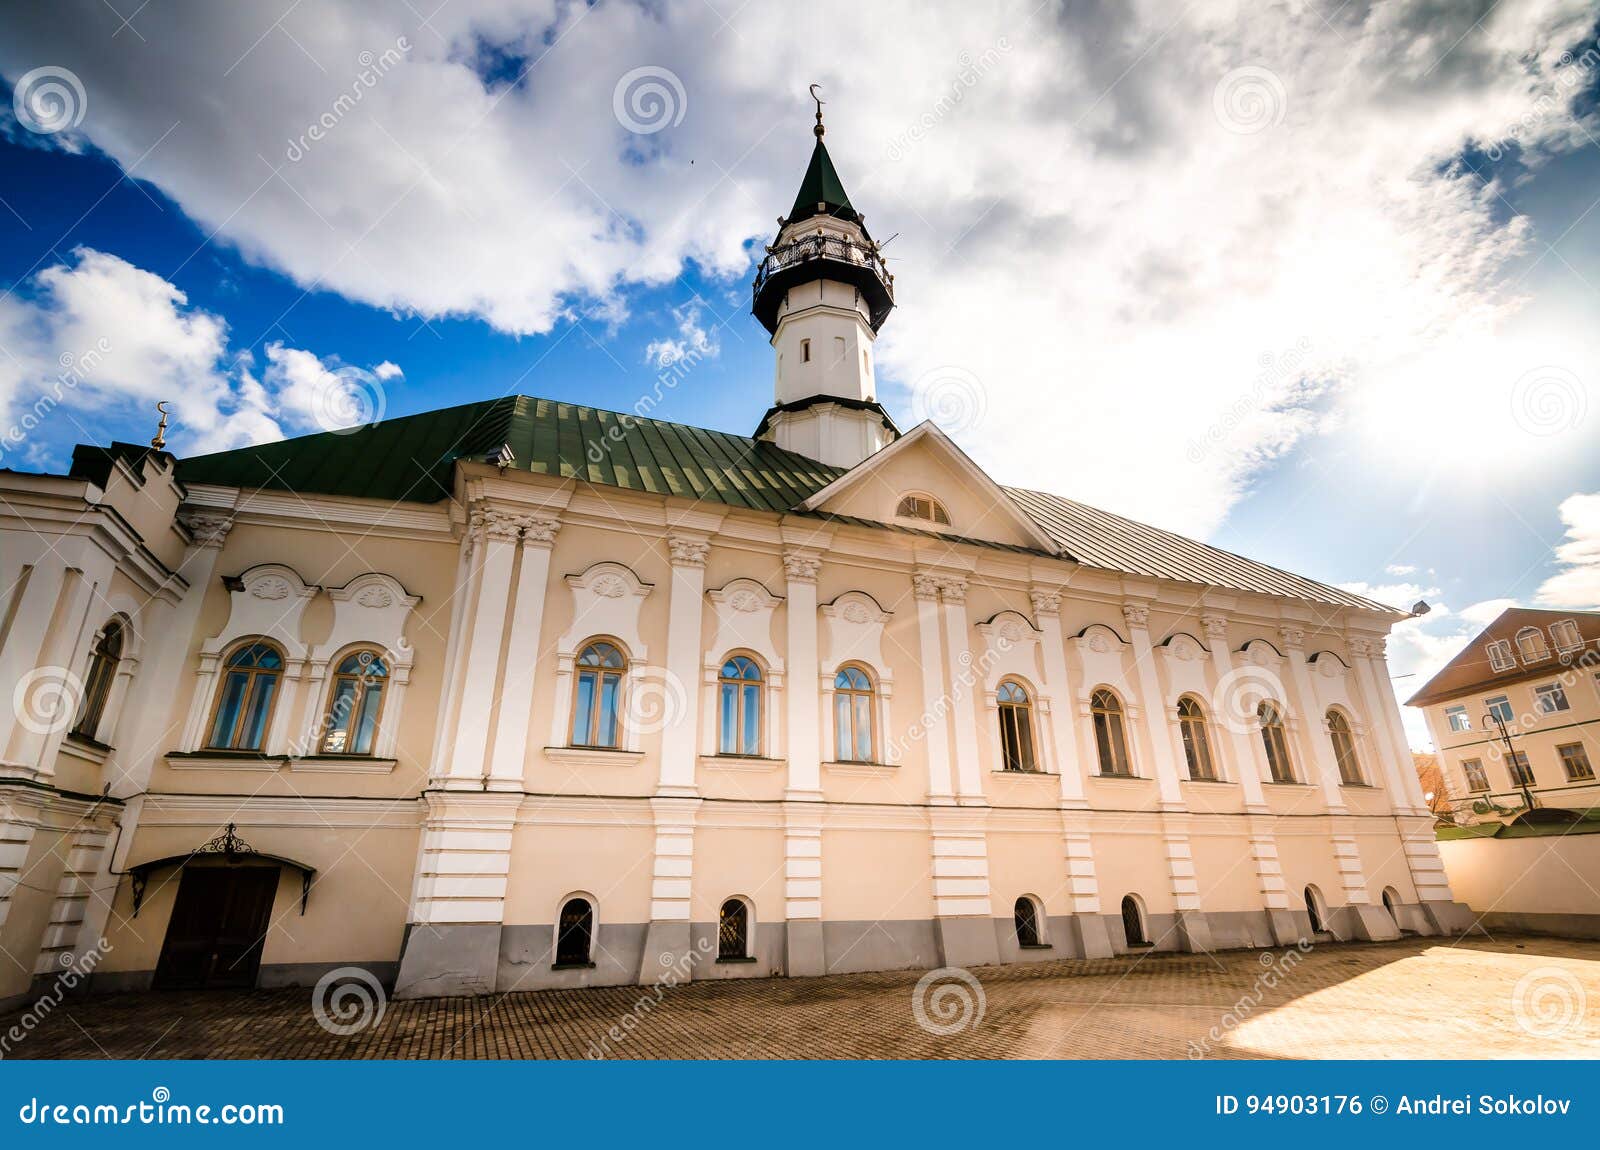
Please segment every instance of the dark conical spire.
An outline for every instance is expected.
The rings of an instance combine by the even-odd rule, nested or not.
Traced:
[[[819,135],[796,199],[786,220],[793,222],[818,214],[825,214],[852,221],[858,221],[858,216],[846,193],[822,139]]]

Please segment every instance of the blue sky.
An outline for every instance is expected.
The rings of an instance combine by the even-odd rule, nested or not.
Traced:
[[[1159,5],[998,5],[926,22],[913,7],[652,5],[454,2],[426,19],[402,6],[236,12],[196,3],[9,8],[0,52],[0,407],[11,426],[57,383],[60,362],[113,335],[106,356],[45,420],[6,441],[0,466],[61,470],[77,441],[149,438],[154,399],[177,401],[173,446],[186,453],[322,428],[331,394],[394,416],[515,391],[631,410],[676,356],[694,365],[652,415],[747,433],[771,401],[771,352],[747,305],[753,258],[792,199],[811,147],[808,81],[828,96],[829,146],[850,194],[893,259],[899,306],[879,345],[885,401],[904,428],[931,414],[1001,481],[1056,490],[1401,605],[1426,596],[1439,610],[1396,634],[1390,657],[1403,696],[1505,604],[1600,607],[1600,133],[1594,8],[1569,0],[1345,5],[1326,17],[1303,6]],[[30,131],[28,94],[65,71],[62,130]]]

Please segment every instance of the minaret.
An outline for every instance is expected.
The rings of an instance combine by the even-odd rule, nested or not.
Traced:
[[[822,101],[817,101],[814,151],[789,217],[779,219],[780,230],[758,272],[753,289],[753,313],[769,332],[776,356],[775,403],[763,418],[755,436],[834,466],[852,467],[898,437],[898,430],[876,399],[874,341],[893,307],[893,278],[844,189],[823,142]]]

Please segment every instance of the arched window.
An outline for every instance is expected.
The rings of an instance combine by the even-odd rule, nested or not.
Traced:
[[[1124,897],[1121,904],[1121,915],[1126,941],[1129,946],[1144,946],[1148,944],[1142,909],[1137,899],[1131,894]]]
[[[1008,679],[1001,682],[997,691],[1003,767],[1009,771],[1034,771],[1038,769],[1035,756],[1032,701],[1025,687],[1019,681]]]
[[[1327,724],[1339,772],[1341,783],[1348,785],[1361,785],[1363,781],[1352,730],[1348,720],[1340,710],[1330,710],[1327,714]]]
[[[75,736],[95,740],[100,727],[117,667],[123,653],[124,637],[122,625],[115,619],[105,625],[97,637],[92,652],[87,676],[84,682],[84,691],[71,731]]]
[[[950,519],[943,505],[930,496],[917,494],[905,495],[899,502],[896,512],[897,517],[922,520],[944,526],[950,526]]]
[[[579,653],[576,662],[578,668],[572,719],[572,745],[580,747],[616,748],[620,745],[622,680],[626,662],[619,648],[606,640],[588,643]]]
[[[804,363],[810,362],[811,358],[811,341],[808,339],[802,339],[800,344],[801,350],[801,362]]]
[[[1398,893],[1391,887],[1386,887],[1382,893],[1382,904],[1387,912],[1399,927],[1398,910]]]
[[[332,681],[321,749],[324,754],[372,755],[389,670],[380,653],[372,650],[361,650],[346,655],[336,667]]]
[[[719,915],[718,960],[737,960],[749,957],[749,910],[744,900],[733,898],[723,902]]]
[[[1285,729],[1281,713],[1275,704],[1270,701],[1262,701],[1258,708],[1258,717],[1272,781],[1278,783],[1291,783],[1295,781],[1292,764],[1288,753]]]
[[[841,668],[836,674],[834,685],[835,755],[840,762],[875,762],[875,692],[872,680],[864,669],[852,665]]]
[[[1102,775],[1128,776],[1132,774],[1127,746],[1123,707],[1119,698],[1108,689],[1095,690],[1091,698],[1091,713],[1100,770]]]
[[[240,646],[226,660],[207,746],[213,749],[249,751],[261,751],[275,704],[283,668],[283,657],[277,648],[267,642],[257,641]]]
[[[719,750],[720,754],[756,757],[762,753],[762,700],[763,676],[760,666],[748,656],[737,655],[724,662],[719,675],[720,722]]]
[[[1183,746],[1190,778],[1194,780],[1215,780],[1217,776],[1210,743],[1206,717],[1199,702],[1191,696],[1185,696],[1179,700],[1177,709]]]
[[[1519,630],[1514,638],[1524,664],[1542,661],[1550,657],[1544,634],[1539,628],[1529,626]]]
[[[1040,928],[1040,917],[1038,907],[1032,898],[1025,896],[1018,898],[1014,905],[1014,924],[1019,948],[1038,948],[1044,945]]]
[[[1311,929],[1314,934],[1319,934],[1326,931],[1325,919],[1321,904],[1319,893],[1314,886],[1308,885],[1304,891],[1304,900],[1310,923]]]
[[[594,912],[592,904],[586,898],[574,897],[565,902],[561,910],[558,924],[555,966],[585,966],[590,964],[594,931]]]

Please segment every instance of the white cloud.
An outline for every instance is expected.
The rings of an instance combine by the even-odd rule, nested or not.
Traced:
[[[391,379],[403,377],[403,371],[399,366],[390,361],[384,361],[372,369],[372,373],[378,380],[387,382]]]
[[[1385,569],[1385,573],[1392,576],[1404,576],[1416,573],[1417,567],[1413,565],[1399,564],[1390,564]]]
[[[1451,400],[1510,388],[1460,349],[1489,342],[1521,303],[1502,273],[1531,242],[1527,220],[1506,217],[1496,190],[1447,165],[1468,141],[1495,142],[1516,128],[1529,160],[1576,141],[1561,56],[1593,23],[1586,0],[1507,0],[1491,8],[1427,4],[1316,6],[1146,5],[961,7],[813,2],[800,22],[787,6],[750,5],[730,17],[705,5],[562,5],[553,0],[455,0],[420,22],[404,5],[340,8],[337,18],[307,2],[263,32],[226,5],[186,3],[144,9],[135,51],[101,3],[10,12],[0,68],[11,79],[42,58],[74,69],[89,91],[88,139],[171,196],[210,233],[303,284],[406,313],[479,316],[507,332],[543,332],[573,314],[625,315],[630,285],[671,283],[688,262],[742,284],[751,271],[747,240],[768,238],[793,195],[810,143],[805,84],[819,79],[828,99],[829,146],[852,198],[893,255],[900,305],[879,350],[888,403],[904,408],[916,379],[955,364],[983,383],[986,417],[959,437],[1002,480],[1052,489],[1204,535],[1267,463],[1342,421],[1386,428],[1448,383]],[[643,65],[670,69],[684,92],[659,133],[631,134],[613,112],[617,79]],[[1264,127],[1251,134],[1216,110],[1218,83],[1241,68],[1266,69]],[[330,114],[360,76],[362,52],[381,55],[404,36],[410,48],[350,105]],[[473,65],[520,55],[532,69],[485,84]],[[289,143],[328,115],[334,124],[292,164]],[[1016,451],[1017,428],[1050,429],[1048,450]],[[1384,460],[1418,453],[1415,439],[1383,443]],[[689,350],[681,335],[653,345],[656,360]]]
[[[701,323],[702,309],[698,304],[690,304],[673,310],[679,335],[677,339],[666,338],[653,340],[646,347],[645,360],[659,370],[687,360],[716,357],[720,352],[720,344],[713,333],[707,330]]]
[[[1544,582],[1534,596],[1539,606],[1591,610],[1600,609],[1600,493],[1574,493],[1560,504],[1559,514],[1566,527],[1565,541],[1555,549],[1555,557],[1564,569]]]
[[[267,370],[257,379],[248,354],[232,351],[224,319],[190,304],[186,295],[169,281],[113,255],[81,246],[66,261],[45,267],[21,290],[0,300],[0,466],[54,466],[37,431],[49,421],[70,421],[64,437],[98,441],[103,437],[84,428],[85,421],[119,426],[118,437],[142,443],[156,427],[155,402],[171,401],[169,448],[180,454],[197,454],[283,438],[286,431],[330,430],[382,417],[383,383],[400,373],[388,362],[369,372],[274,343],[267,347]]]

